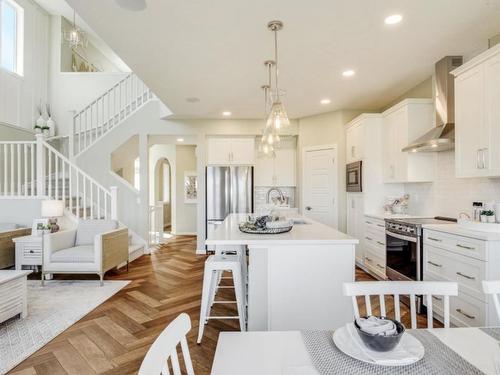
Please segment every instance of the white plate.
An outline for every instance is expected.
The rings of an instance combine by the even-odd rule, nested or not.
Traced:
[[[353,358],[364,362],[377,365],[394,366],[405,366],[419,361],[425,355],[425,350],[420,341],[410,334],[404,333],[398,345],[393,351],[385,352],[375,352],[366,347],[356,332],[349,332],[347,325],[334,331],[333,340],[339,350]],[[401,349],[409,353],[411,358],[405,359],[401,359]],[[352,329],[355,329],[351,322]],[[377,355],[379,359],[377,360]]]

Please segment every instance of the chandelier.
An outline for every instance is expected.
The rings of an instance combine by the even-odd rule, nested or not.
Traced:
[[[73,23],[71,29],[62,31],[62,42],[67,44],[71,49],[76,49],[77,47],[81,47],[85,48],[88,44],[88,40],[84,31],[77,27],[76,22],[76,15],[74,10],[73,19]]]
[[[277,35],[278,31],[282,30],[284,24],[280,21],[272,21],[268,23],[268,29],[274,33],[274,47],[275,57],[274,61],[275,69],[275,86],[274,95],[271,89],[271,97],[275,96],[274,97],[272,103],[269,113],[267,121],[267,125],[273,127],[277,131],[285,127],[291,125],[288,117],[283,103],[281,100],[281,93],[279,87],[279,80],[278,51],[278,40]]]
[[[267,122],[263,130],[259,147],[259,149],[264,156],[275,157],[275,151],[279,146],[280,142],[280,138],[278,132],[276,128]],[[276,62],[269,60],[264,63],[268,70],[268,84],[261,86],[264,91],[264,111],[266,118],[269,113],[268,109],[270,102],[271,79],[272,73],[272,68]]]

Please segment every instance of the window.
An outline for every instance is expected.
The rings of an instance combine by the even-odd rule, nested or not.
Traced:
[[[11,0],[0,0],[0,65],[3,69],[22,75],[23,71],[23,10],[18,4]]]

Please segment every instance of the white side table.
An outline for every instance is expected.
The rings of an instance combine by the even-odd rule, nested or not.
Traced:
[[[16,270],[22,270],[22,266],[37,266],[37,270],[42,264],[43,236],[33,236],[29,235],[31,236],[26,236],[14,238],[13,241],[15,244],[15,264]]]
[[[27,275],[33,271],[2,270],[1,270],[0,271],[0,323],[13,317],[19,314],[22,319],[26,317],[28,312],[27,305]]]

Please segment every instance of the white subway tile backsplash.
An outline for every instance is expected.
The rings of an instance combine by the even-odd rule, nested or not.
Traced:
[[[500,179],[478,178],[455,178],[455,168],[454,151],[439,152],[437,158],[438,166],[437,170],[438,174],[436,180],[432,183],[419,183],[405,184],[405,192],[410,194],[409,212],[418,215],[436,215],[456,217],[462,212],[471,213],[472,202],[476,201],[480,201],[485,203],[495,201],[500,203]]]

